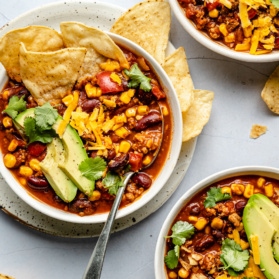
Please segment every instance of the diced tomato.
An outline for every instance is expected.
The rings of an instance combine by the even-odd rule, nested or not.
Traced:
[[[111,81],[110,75],[113,73],[109,71],[104,71],[98,74],[97,75],[97,83],[100,87],[102,91],[102,93],[106,94],[107,93],[115,93],[124,91],[123,85],[122,84],[120,85],[112,80]]]
[[[219,1],[214,1],[213,3],[209,2],[206,3],[206,8],[207,6],[208,11],[214,10],[219,4]]]
[[[28,145],[28,151],[30,155],[36,157],[40,156],[44,151],[45,153],[46,148],[46,145],[40,142],[33,142]]]
[[[251,8],[248,12],[248,15],[249,19],[253,19],[257,14],[257,11],[255,9]]]
[[[158,100],[162,99],[166,97],[165,93],[156,85],[152,84],[152,92],[153,94],[156,98]]]
[[[129,153],[129,163],[131,167],[131,170],[134,171],[139,171],[142,167],[142,161],[143,155],[141,154],[130,152]]]

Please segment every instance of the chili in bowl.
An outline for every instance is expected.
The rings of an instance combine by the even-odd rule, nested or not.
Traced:
[[[184,29],[195,39],[200,43],[209,49],[221,55],[237,60],[249,62],[273,62],[279,60],[278,43],[278,8],[270,1],[265,1],[259,2],[238,0],[240,1],[222,0],[169,0],[170,4],[174,14]]]
[[[173,207],[166,219],[160,231],[156,247],[155,258],[155,270],[156,278],[177,279],[184,278],[214,279],[241,278],[278,278],[279,273],[277,233],[279,218],[279,169],[268,167],[248,166],[234,168],[222,171],[205,178],[186,192]]]
[[[60,220],[77,223],[101,223],[105,221],[117,191],[117,187],[121,187],[122,175],[128,170],[136,171],[126,189],[117,218],[123,217],[141,208],[157,194],[169,178],[175,166],[180,153],[182,138],[182,123],[179,105],[175,91],[167,75],[153,57],[137,45],[118,35],[107,33],[123,53],[130,66],[124,70],[113,58],[102,61],[102,69],[93,76],[78,81],[71,92],[54,105],[48,103],[39,104],[24,83],[10,79],[2,89],[0,102],[1,112],[1,145],[2,159],[0,163],[1,173],[14,192],[33,208],[49,216]],[[34,134],[32,126],[41,123],[52,115],[56,115],[55,124],[51,124],[57,134],[63,129],[70,141],[55,136],[51,143],[41,143]],[[58,173],[53,170],[64,158],[58,156],[60,150],[66,150],[68,156],[72,157],[72,162],[79,162],[74,172],[71,167],[67,170],[67,160],[60,164]],[[13,119],[9,113],[15,103],[20,106],[24,99],[26,108]],[[152,154],[159,146],[161,141],[160,153],[154,163],[146,169],[140,171],[152,158]],[[140,77],[144,84],[142,88],[140,83],[129,84],[134,76]],[[64,128],[62,123],[71,109],[71,120]],[[91,118],[93,124],[90,127],[82,120]],[[58,185],[64,181],[69,186],[66,190]],[[76,108],[72,110],[70,103],[76,100]],[[54,132],[50,130],[43,137],[51,136]],[[82,175],[75,178],[76,172],[82,172]],[[85,185],[92,183],[96,185],[92,188]],[[27,130],[26,121],[32,122]],[[150,86],[150,90],[146,91],[144,86]],[[58,160],[53,165],[53,156]],[[162,121],[164,121],[164,131],[162,131]],[[31,130],[26,139],[26,131]],[[59,176],[63,169],[63,177]],[[40,120],[35,119],[40,115]],[[84,180],[84,175],[89,181]],[[22,134],[23,125],[25,129]]]

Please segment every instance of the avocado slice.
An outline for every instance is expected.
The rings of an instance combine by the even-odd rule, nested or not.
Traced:
[[[90,180],[83,176],[79,169],[79,166],[81,162],[88,158],[87,154],[81,139],[76,130],[69,125],[67,125],[66,129],[61,139],[63,145],[65,156],[64,162],[58,160],[58,166],[73,182],[80,190],[88,196],[91,196],[94,190],[95,182]],[[24,135],[24,121],[26,117],[34,117],[35,112],[35,108],[30,108],[19,114],[14,120],[16,126]],[[62,120],[60,115],[54,124],[53,128],[56,132]]]
[[[68,203],[72,201],[75,197],[77,193],[77,188],[67,175],[58,167],[58,162],[64,161],[64,149],[61,140],[58,138],[54,138],[51,143],[47,144],[47,154],[43,160],[40,163],[41,168],[45,176],[53,189],[58,196],[64,201]]]
[[[274,258],[272,244],[274,240],[274,236],[279,228],[274,225],[268,218],[265,212],[268,212],[268,209],[262,209],[266,207],[265,202],[261,202],[261,197],[252,198],[253,196],[250,199],[244,209],[243,216],[243,222],[244,228],[248,238],[248,240],[251,246],[251,236],[258,236],[259,245],[260,261],[260,266],[263,272],[268,279],[279,279],[279,266]]]

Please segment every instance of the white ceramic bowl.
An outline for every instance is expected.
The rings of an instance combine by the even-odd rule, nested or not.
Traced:
[[[235,51],[218,42],[211,39],[206,33],[196,29],[195,24],[185,16],[185,12],[183,10],[180,6],[177,0],[168,0],[170,4],[172,10],[175,16],[185,30],[195,39],[200,43],[209,49],[219,54],[236,60],[248,62],[262,63],[263,62],[272,62],[279,61],[279,51],[274,51],[270,53],[266,54],[258,55],[253,55],[247,52]]]
[[[170,152],[160,173],[149,190],[144,193],[142,197],[137,200],[130,205],[123,208],[118,211],[116,218],[121,218],[130,214],[141,208],[153,198],[156,196],[170,177],[179,157],[182,140],[182,118],[179,103],[174,89],[170,80],[165,72],[156,60],[139,46],[128,40],[115,34],[108,33],[115,42],[138,55],[142,56],[147,60],[160,81],[166,93],[171,109],[173,124],[173,131]],[[0,171],[7,183],[16,194],[29,205],[42,213],[54,218],[64,221],[75,223],[102,223],[106,221],[108,214],[97,214],[90,216],[81,217],[75,214],[56,209],[36,199],[27,192],[18,182],[7,168],[3,165],[3,158],[0,161]],[[0,89],[2,89],[7,79],[7,77],[4,69],[0,67]]]
[[[186,192],[175,204],[167,216],[160,231],[157,241],[155,253],[155,259],[154,263],[155,273],[155,279],[168,279],[166,272],[164,261],[165,252],[166,246],[165,236],[167,236],[170,229],[175,218],[183,207],[199,192],[206,188],[208,186],[214,183],[227,178],[244,175],[259,175],[279,180],[279,169],[270,167],[260,166],[243,166],[229,169],[216,173],[202,180],[195,185]]]

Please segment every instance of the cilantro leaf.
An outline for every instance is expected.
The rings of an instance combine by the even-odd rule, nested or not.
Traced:
[[[58,116],[58,114],[57,110],[52,107],[49,103],[45,103],[44,105],[40,107],[36,107],[35,112],[35,117],[37,128],[43,131],[46,130],[50,130],[55,122]]]
[[[172,240],[173,244],[178,245],[180,246],[184,244],[186,240],[187,239],[191,238],[191,237],[194,233],[194,226],[191,224],[185,221],[177,221],[172,227],[172,235],[165,238],[172,238]]]
[[[106,168],[106,163],[104,159],[98,156],[94,158],[88,158],[83,161],[79,166],[79,170],[81,171],[82,175],[89,179],[94,181],[100,179],[102,176]]]
[[[124,72],[130,79],[128,85],[131,88],[136,88],[139,86],[143,91],[148,92],[152,89],[150,82],[151,79],[144,75],[141,71],[136,63],[131,66],[130,71],[126,69]]]
[[[227,269],[230,274],[234,276],[238,274],[237,273],[242,271],[247,267],[249,258],[249,254],[248,250],[242,250],[241,246],[234,241],[234,240],[226,238],[222,243],[220,259],[224,266],[224,269]]]
[[[113,172],[108,172],[106,176],[103,180],[104,185],[108,190],[111,195],[116,195],[117,192],[119,188],[123,186],[123,179],[117,174]]]
[[[3,112],[7,113],[13,120],[18,114],[19,113],[25,110],[26,110],[26,102],[24,101],[24,97],[23,95],[20,99],[18,96],[12,96],[9,101],[8,106]]]
[[[213,207],[215,206],[217,202],[230,199],[231,198],[230,194],[226,193],[222,193],[221,188],[213,187],[207,192],[207,196],[204,202],[204,206],[207,208],[209,207]]]
[[[272,4],[277,8],[279,8],[279,0],[271,0]]]
[[[177,267],[179,258],[180,247],[177,245],[176,245],[173,250],[169,250],[167,254],[164,258],[164,260],[168,268],[173,269]]]
[[[26,117],[24,121],[25,133],[26,135],[29,139],[29,143],[36,142],[34,141],[39,141],[43,143],[50,143],[52,140],[56,135],[55,131],[53,130],[42,131],[39,129],[37,129],[36,122],[34,118],[30,117]]]

